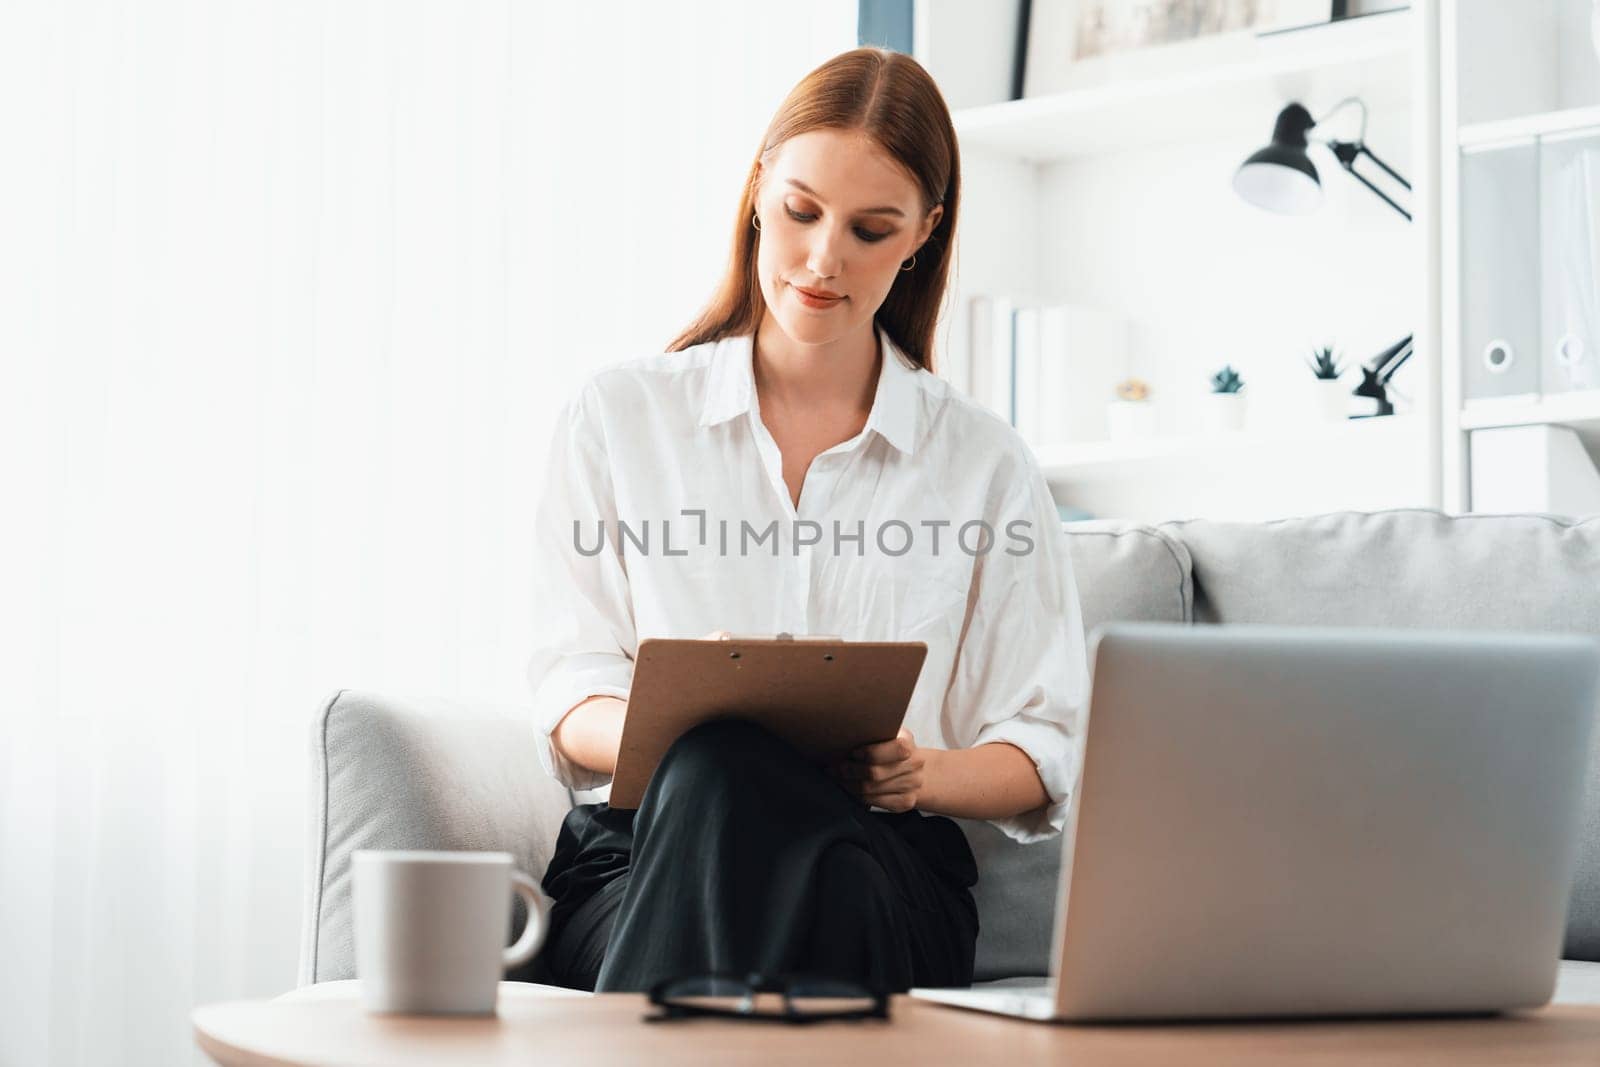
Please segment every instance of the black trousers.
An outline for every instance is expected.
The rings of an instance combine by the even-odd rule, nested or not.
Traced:
[[[566,817],[542,887],[555,901],[547,944],[533,962],[508,978],[603,991],[643,991],[662,978],[718,972],[803,973],[849,978],[895,992],[918,986],[970,986],[978,924],[971,888],[978,880],[975,860],[959,827],[946,817],[874,812],[796,750],[758,725],[723,719],[691,730],[674,744],[658,767],[636,811],[596,804],[576,806]]]

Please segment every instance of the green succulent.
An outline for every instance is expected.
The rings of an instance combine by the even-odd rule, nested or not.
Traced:
[[[1317,379],[1326,380],[1335,380],[1341,376],[1345,368],[1336,358],[1334,349],[1328,346],[1312,349],[1312,359],[1308,361],[1308,365]]]
[[[1211,377],[1212,392],[1222,394],[1233,394],[1241,392],[1245,386],[1243,380],[1237,371],[1230,365],[1225,366]]]

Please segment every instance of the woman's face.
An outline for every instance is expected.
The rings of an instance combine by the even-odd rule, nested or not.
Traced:
[[[814,130],[788,139],[762,167],[755,207],[761,226],[756,267],[767,308],[788,336],[803,344],[825,344],[869,325],[900,273],[901,264],[920,248],[943,214],[939,205],[924,215],[919,189],[907,172],[873,141],[856,131]]]

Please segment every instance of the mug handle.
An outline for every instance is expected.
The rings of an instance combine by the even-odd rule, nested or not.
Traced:
[[[503,964],[506,969],[521,965],[531,959],[543,944],[549,925],[548,903],[538,883],[520,870],[514,869],[510,872],[513,890],[522,896],[527,906],[528,916],[524,930],[518,940],[503,952]]]

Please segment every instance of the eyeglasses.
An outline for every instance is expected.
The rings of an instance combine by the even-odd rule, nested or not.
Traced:
[[[666,979],[654,985],[649,992],[650,1003],[661,1009],[657,1015],[646,1016],[646,1021],[657,1022],[700,1016],[783,1022],[797,1024],[888,1017],[889,993],[870,990],[852,981],[801,975],[778,976],[713,974]],[[776,1005],[771,997],[758,1000],[762,994],[776,995]]]

